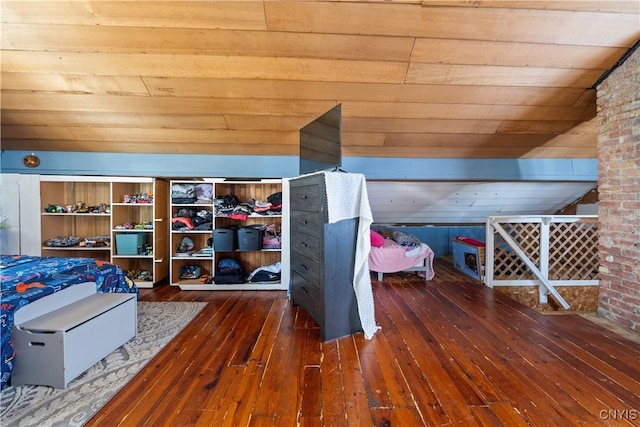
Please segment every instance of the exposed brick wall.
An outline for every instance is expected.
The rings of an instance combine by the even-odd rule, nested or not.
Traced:
[[[640,61],[640,49],[639,48],[597,88],[598,124],[598,155],[599,229],[600,290],[598,314],[636,331],[640,331]]]

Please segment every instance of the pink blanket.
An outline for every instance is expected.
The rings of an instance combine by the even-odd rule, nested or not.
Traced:
[[[431,248],[427,244],[422,244],[423,251],[420,251],[418,256],[410,257],[406,256],[406,251],[401,245],[390,239],[385,239],[384,247],[371,247],[368,259],[370,271],[385,273],[389,273],[398,272],[417,265],[422,265],[423,260],[428,257],[429,258],[430,274],[431,277],[427,277],[427,280],[431,280],[434,276],[433,267],[433,262],[434,254]]]

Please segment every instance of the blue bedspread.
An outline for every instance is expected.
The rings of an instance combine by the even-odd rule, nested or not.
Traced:
[[[96,282],[98,292],[115,292],[126,293],[137,292],[137,288],[134,282],[116,265],[106,262],[90,258],[71,258],[41,257],[18,255],[2,255],[0,261],[0,271],[1,301],[0,322],[1,332],[0,389],[4,389],[10,377],[13,367],[14,351],[10,340],[15,310],[29,303],[78,283],[89,282]]]

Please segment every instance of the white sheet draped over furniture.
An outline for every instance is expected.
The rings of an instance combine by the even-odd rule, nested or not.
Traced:
[[[324,172],[327,197],[328,215],[328,223],[334,223],[346,219],[359,218],[357,235],[353,284],[357,300],[358,309],[365,338],[370,339],[380,327],[376,325],[374,305],[371,281],[369,272],[368,255],[371,247],[370,242],[370,226],[373,222],[373,217],[369,202],[365,178],[362,174],[338,172]]]

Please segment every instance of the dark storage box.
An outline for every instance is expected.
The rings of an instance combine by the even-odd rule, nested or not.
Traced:
[[[240,228],[238,231],[238,249],[241,251],[258,251],[262,249],[263,241],[263,232],[262,227],[253,227],[249,226],[249,227]]]
[[[213,230],[213,247],[214,251],[220,252],[229,251],[233,251],[237,249],[237,233],[235,229],[229,228],[217,228]]]

